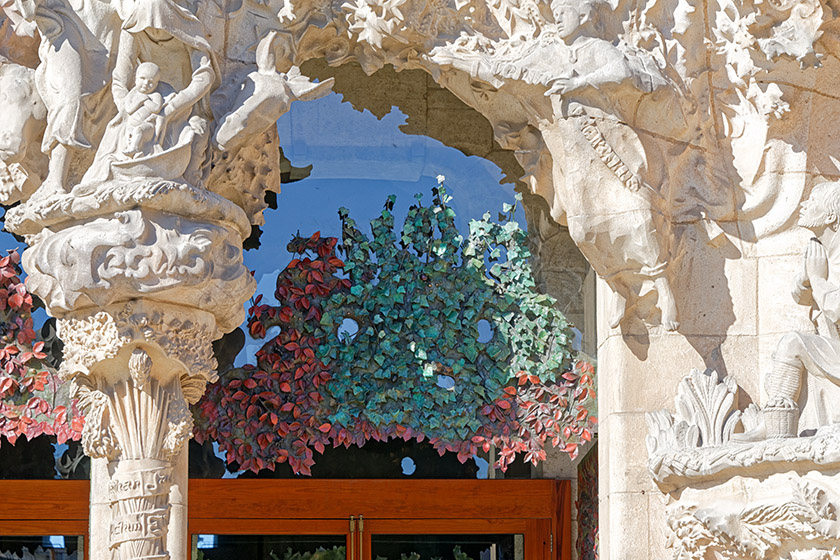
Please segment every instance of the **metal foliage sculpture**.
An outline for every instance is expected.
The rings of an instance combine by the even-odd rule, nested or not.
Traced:
[[[281,330],[256,353],[257,363],[229,371],[196,407],[196,440],[216,440],[230,461],[254,472],[288,460],[294,472],[309,474],[316,452],[330,445],[364,445],[365,441],[395,438],[427,440],[442,454],[454,451],[461,463],[493,445],[498,451],[497,467],[505,469],[519,453],[534,464],[545,459],[546,440],[575,456],[580,443],[592,439],[594,398],[594,368],[588,363],[575,360],[571,350],[572,334],[554,299],[535,290],[526,233],[513,220],[514,207],[506,204],[506,223],[494,223],[488,214],[471,224],[467,240],[458,233],[444,185],[439,185],[429,206],[425,207],[419,194],[398,233],[392,211],[396,197],[390,196],[380,216],[371,222],[372,239],[362,233],[344,208],[339,211],[343,228],[341,244],[334,238],[294,238],[288,249],[298,255],[278,277],[276,295],[280,306],[261,304],[258,296],[248,314],[251,336],[263,337],[272,326]],[[349,320],[357,327],[353,332],[341,332]]]
[[[0,436],[4,436],[13,445],[21,436],[30,440],[43,434],[55,436],[59,444],[72,440],[80,439],[84,420],[68,393],[68,386],[60,380],[54,368],[49,365],[44,347],[44,341],[37,341],[32,319],[33,300],[20,277],[20,257],[16,250],[12,250],[4,257],[0,258],[0,342],[4,346],[0,350]]]

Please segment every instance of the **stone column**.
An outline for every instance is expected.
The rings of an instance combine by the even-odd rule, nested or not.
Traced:
[[[202,396],[207,383],[217,379],[211,342],[244,320],[243,302],[252,295],[256,284],[242,263],[242,240],[251,230],[243,210],[222,197],[185,185],[150,180],[145,187],[116,182],[86,195],[77,191],[44,202],[34,201],[9,212],[7,223],[13,230],[28,235],[30,245],[23,256],[30,289],[45,301],[50,314],[58,317],[59,334],[65,345],[60,375],[71,382],[87,418],[81,439],[86,453],[93,458],[92,481],[91,550],[95,559],[187,559],[187,466],[185,445],[192,434],[192,417],[188,407]]]

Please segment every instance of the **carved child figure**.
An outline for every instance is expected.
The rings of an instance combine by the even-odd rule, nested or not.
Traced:
[[[129,157],[138,157],[148,152],[148,146],[153,142],[156,135],[157,124],[160,119],[160,113],[164,106],[163,96],[157,90],[160,79],[160,69],[157,64],[150,62],[145,62],[138,65],[135,76],[135,86],[126,96],[123,100],[122,110],[125,120],[125,134],[122,153]]]

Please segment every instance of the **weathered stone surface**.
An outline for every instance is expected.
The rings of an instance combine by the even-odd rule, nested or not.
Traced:
[[[326,78],[316,85],[297,70],[302,65],[356,63],[366,74],[393,65],[382,84],[410,105],[408,131],[447,136],[464,151],[519,163],[522,182],[548,204],[546,215],[563,226],[601,280],[598,313],[602,432],[602,513],[604,558],[663,558],[662,525],[668,520],[677,557],[831,558],[834,541],[833,495],[822,488],[834,474],[834,455],[811,453],[832,444],[835,416],[826,404],[837,401],[835,237],[840,209],[809,192],[840,175],[836,146],[838,49],[835,7],[817,0],[719,2],[709,5],[693,1],[471,0],[452,2],[358,0],[354,2],[161,0],[130,2],[2,0],[0,24],[0,99],[8,109],[0,113],[0,202],[21,204],[8,214],[7,227],[28,239],[24,262],[33,290],[61,320],[62,335],[75,355],[65,373],[84,392],[91,420],[85,442],[89,453],[110,463],[94,478],[95,493],[108,493],[108,483],[155,472],[179,481],[180,450],[188,431],[182,412],[213,376],[207,356],[210,340],[235,325],[254,286],[241,263],[241,242],[261,219],[265,190],[279,191],[272,122],[292,101],[316,98],[332,85]],[[107,504],[112,518],[105,522],[104,501],[96,501],[94,541],[120,558],[185,556],[165,527],[186,530],[171,493],[148,495],[129,517],[124,497]],[[568,244],[549,228],[540,228],[543,285],[567,284],[573,312],[585,266],[561,256]],[[655,414],[651,461],[659,483],[685,486],[667,514],[645,488],[640,474],[645,434],[639,428],[641,414],[665,408],[681,394],[677,417]],[[126,396],[153,395],[140,434],[127,429]],[[726,484],[739,479],[747,504],[705,510]],[[375,115],[391,110],[387,94],[377,91]],[[699,372],[681,380],[692,367],[718,371],[719,379]],[[451,96],[485,116],[479,124]],[[772,417],[772,435],[802,436],[764,441]],[[424,71],[428,77],[399,77],[402,70]],[[702,389],[721,398],[688,399]],[[797,222],[797,208],[817,214]],[[807,464],[827,474],[801,475]],[[792,536],[776,544],[786,523]],[[190,343],[172,332],[192,332]],[[432,106],[446,121],[430,118]],[[768,469],[786,472],[763,479]]]

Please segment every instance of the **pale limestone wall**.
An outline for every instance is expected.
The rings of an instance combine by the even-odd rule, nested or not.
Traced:
[[[599,342],[600,480],[601,558],[649,558],[665,560],[673,556],[666,543],[671,534],[667,527],[666,505],[674,505],[656,486],[648,469],[646,412],[662,409],[673,410],[676,387],[690,368],[713,369],[733,377],[738,382],[741,409],[753,401],[760,405],[764,377],[771,368],[771,355],[781,335],[808,322],[806,308],[795,304],[789,295],[795,274],[801,265],[805,231],[785,233],[755,244],[727,243],[720,247],[699,244],[687,252],[674,276],[674,288],[680,297],[681,321],[680,333],[667,333],[639,325],[632,329],[611,329],[605,324],[603,308],[611,296],[604,282],[599,282]],[[720,493],[711,499],[725,503],[731,498],[724,484]]]

